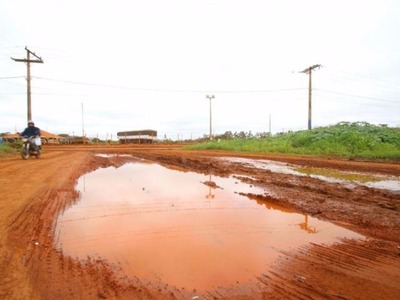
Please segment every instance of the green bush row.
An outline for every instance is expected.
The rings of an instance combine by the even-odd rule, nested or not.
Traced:
[[[365,122],[341,122],[335,125],[304,131],[281,133],[271,137],[252,137],[229,139],[220,139],[186,147],[188,149],[216,149],[234,151],[265,152],[270,152],[337,156],[353,158],[355,157],[364,158],[381,158],[400,159],[400,128],[392,128],[384,126],[373,125]]]

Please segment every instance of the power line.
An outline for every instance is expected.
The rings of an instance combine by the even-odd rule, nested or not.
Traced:
[[[383,107],[382,104],[378,103],[373,103],[371,102],[367,103],[364,101],[359,99],[355,99],[351,102],[344,98],[339,98],[335,96],[334,95],[333,93],[332,95],[326,94],[323,95],[318,93],[320,92],[318,91],[315,92],[321,97],[321,101],[325,101],[323,100],[329,101],[329,103],[333,102],[336,103],[340,103],[344,106],[349,105],[365,106],[374,107],[378,107],[382,109],[387,109],[387,106]],[[388,104],[391,106],[392,105],[400,104],[400,103],[396,103],[392,104]]]
[[[0,38],[2,39],[11,45],[15,45],[9,40],[4,36],[0,34]],[[8,48],[16,48],[19,46],[15,46],[11,47],[2,47],[3,49]]]
[[[124,86],[119,86],[103,84],[76,81],[57,79],[48,78],[44,77],[33,76],[31,77],[36,79],[52,81],[66,83],[70,84],[92,86],[106,88],[112,88],[121,89],[134,90],[154,92],[159,92],[182,93],[210,93],[208,92],[223,94],[234,93],[238,94],[243,93],[259,93],[280,92],[285,92],[292,91],[305,90],[305,88],[291,88],[275,89],[253,90],[212,90],[214,91],[206,90],[188,90],[172,89],[150,88],[143,88]]]
[[[193,93],[201,92],[205,92],[198,90],[181,90],[159,89],[147,89],[131,87],[126,87],[109,85],[90,83],[73,81],[54,79],[47,78],[41,77],[33,76],[30,78],[60,82],[71,84],[75,84],[101,87],[108,88],[126,89],[133,90],[141,90],[161,92],[161,91],[168,92],[195,92]],[[396,101],[392,100],[351,94],[329,90],[314,88],[314,91],[319,92],[327,93],[359,98],[372,100],[385,102],[389,102],[398,104],[400,101]],[[237,91],[221,90],[213,93],[256,93],[279,92],[286,92],[293,91],[306,90],[306,88],[287,88],[285,89],[280,89],[258,90],[247,90]],[[40,95],[54,95],[77,96],[91,96],[86,94],[81,94],[47,93],[34,93]],[[24,78],[24,76],[12,76],[8,77],[0,77],[0,80],[13,79]],[[9,94],[7,93],[1,93],[4,94]]]
[[[8,77],[0,77],[0,80],[9,79],[24,78],[24,76],[12,76]]]
[[[340,95],[345,96],[354,97],[359,98],[372,100],[379,101],[395,103],[400,104],[400,101],[388,100],[389,99],[376,98],[372,97],[364,96],[357,95],[344,93],[340,92],[331,91],[319,89],[315,89],[315,91],[323,92],[328,93]]]
[[[387,80],[384,80],[372,77],[359,74],[353,73],[348,72],[333,68],[329,67],[328,67],[329,69],[336,70],[338,72],[349,75],[354,76],[355,76],[366,79],[376,81],[378,81],[386,83],[398,85],[400,82],[396,82]]]

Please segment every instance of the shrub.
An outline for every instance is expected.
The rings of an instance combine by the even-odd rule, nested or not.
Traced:
[[[383,126],[374,125],[364,122],[341,122],[332,126],[318,128],[308,131],[303,131],[283,133],[278,134],[272,137],[264,134],[257,134],[253,136],[250,131],[248,134],[226,134],[227,139],[221,139],[220,142],[216,141],[185,147],[188,149],[220,149],[234,151],[265,152],[295,153],[300,154],[329,155],[348,157],[383,158],[400,159],[400,129]]]

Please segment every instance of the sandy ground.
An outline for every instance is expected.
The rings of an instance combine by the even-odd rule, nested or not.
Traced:
[[[130,157],[98,157],[93,153],[127,153],[154,161],[168,167],[222,176],[233,174],[245,176],[250,183],[273,191],[276,197],[250,195],[258,201],[268,201],[320,219],[330,221],[367,236],[365,241],[346,240],[332,246],[311,244],[300,249],[284,251],[272,270],[260,276],[258,290],[245,290],[238,295],[211,292],[198,299],[400,299],[400,193],[364,187],[347,188],[337,183],[330,183],[306,176],[302,177],[257,170],[245,164],[216,160],[218,156],[261,158],[309,167],[326,167],[334,169],[400,176],[400,164],[396,163],[345,161],[341,160],[279,155],[244,155],[213,151],[181,151],[175,146],[140,147],[118,146],[45,146],[42,158],[24,161],[17,154],[0,158],[0,299],[188,299],[176,289],[154,289],[122,274],[119,269],[98,258],[93,258],[82,262],[63,256],[62,252],[54,248],[53,224],[58,214],[76,200],[75,184],[80,175],[100,167],[117,166],[129,161]]]

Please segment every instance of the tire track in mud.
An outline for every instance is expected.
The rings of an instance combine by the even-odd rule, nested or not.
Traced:
[[[9,201],[17,200],[18,204],[10,210],[10,214],[1,225],[2,244],[6,250],[1,255],[1,271],[3,276],[0,280],[0,297],[7,299],[94,299],[105,298],[118,299],[146,298],[155,299],[138,280],[129,279],[117,272],[120,267],[111,265],[99,258],[90,257],[83,262],[64,256],[61,252],[54,248],[54,223],[58,214],[78,199],[78,195],[74,188],[77,178],[84,173],[98,167],[115,166],[123,164],[126,160],[118,160],[97,158],[86,152],[80,152],[57,153],[53,152],[35,161],[22,161],[18,159],[12,159],[2,164],[4,173],[1,173],[2,183],[9,188],[4,189],[4,195],[8,195],[7,200],[1,202],[1,207]],[[17,188],[12,179],[3,175],[6,174],[20,174],[18,187],[24,188],[27,192],[15,195],[12,190]]]
[[[282,251],[282,256],[274,265],[273,269],[255,277],[261,285],[253,291],[252,297],[231,297],[229,293],[219,292],[219,298],[224,299],[351,299],[399,299],[400,293],[400,286],[398,285],[400,258],[390,253],[383,253],[375,249],[367,249],[365,243],[360,241],[344,240],[343,242],[332,245],[324,245],[312,244],[289,251]],[[210,293],[212,297],[216,293]]]
[[[288,257],[280,259],[281,268],[279,273],[274,272],[260,279],[268,286],[272,280],[273,294],[277,293],[287,299],[387,299],[400,299],[400,287],[398,283],[400,272],[400,257],[389,253],[383,253],[374,249],[368,249],[367,242],[350,240],[330,246],[313,244],[302,247],[294,252],[284,253]],[[296,291],[295,295],[290,291]]]
[[[48,220],[52,220],[52,216],[48,219],[49,215],[42,214],[48,203],[57,205],[54,209],[58,209],[59,202],[52,202],[55,187],[60,189],[63,183],[62,174],[59,170],[67,170],[69,165],[65,163],[74,160],[80,156],[72,153],[65,155],[61,153],[47,153],[40,159],[32,159],[25,161],[16,156],[6,160],[2,165],[0,176],[2,189],[1,210],[2,221],[1,226],[1,238],[5,245],[5,255],[1,256],[3,275],[10,276],[7,282],[0,281],[2,291],[9,299],[34,298],[39,297],[33,286],[35,278],[29,278],[30,263],[35,249],[39,245],[44,249],[52,246],[48,236],[44,237],[39,236]]]

